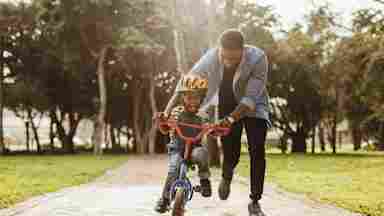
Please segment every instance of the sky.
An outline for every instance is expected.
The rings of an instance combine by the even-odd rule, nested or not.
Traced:
[[[281,17],[281,21],[284,27],[288,27],[292,26],[295,22],[302,22],[304,16],[313,6],[312,2],[315,2],[315,4],[320,5],[327,1],[332,5],[335,11],[341,14],[340,19],[343,24],[349,24],[351,19],[350,19],[352,12],[357,9],[369,7],[379,7],[384,9],[384,6],[374,2],[373,0],[236,0],[234,1],[243,1],[256,2],[262,5],[271,5],[275,10]],[[16,2],[21,1],[30,2],[30,0],[0,0],[0,2],[11,1]],[[208,2],[211,0],[205,0]]]
[[[324,0],[247,0],[250,1],[256,1],[262,5],[271,5],[275,10],[281,17],[281,21],[285,27],[291,26],[297,22],[302,22],[304,16],[313,6],[312,2],[315,2],[316,5],[323,5],[323,3],[327,1]],[[342,23],[346,24],[350,23],[351,17],[352,12],[358,9],[370,7],[377,7],[379,6],[384,9],[384,7],[376,3],[372,0],[328,0],[335,12],[339,13],[341,14],[340,18]]]

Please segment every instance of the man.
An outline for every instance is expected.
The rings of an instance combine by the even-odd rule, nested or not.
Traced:
[[[251,187],[250,196],[251,201],[248,205],[249,216],[263,216],[265,215],[261,209],[258,201],[261,199],[263,191],[266,162],[265,161],[265,141],[267,129],[270,125],[269,118],[268,94],[266,88],[268,65],[267,57],[261,49],[251,46],[245,45],[243,35],[240,31],[233,29],[229,29],[222,33],[219,42],[219,47],[211,49],[197,62],[189,73],[203,76],[208,79],[208,91],[205,99],[205,103],[210,102],[213,97],[218,94],[220,123],[222,126],[231,127],[232,131],[228,136],[222,138],[224,158],[222,169],[222,177],[218,191],[220,199],[226,200],[230,193],[230,187],[235,168],[239,161],[241,149],[241,137],[243,126],[246,129],[250,159],[250,183]],[[174,94],[167,106],[165,113],[169,113],[179,99],[180,95]],[[181,85],[179,81],[177,88]]]

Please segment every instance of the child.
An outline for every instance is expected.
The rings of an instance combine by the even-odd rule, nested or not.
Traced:
[[[186,75],[181,81],[176,91],[177,91],[181,97],[181,105],[174,108],[168,118],[185,123],[196,124],[201,124],[206,122],[203,118],[197,115],[200,105],[206,94],[208,86],[208,81],[205,79],[195,75]],[[160,213],[164,213],[168,210],[170,202],[170,189],[178,174],[178,167],[183,158],[184,148],[184,141],[179,137],[175,131],[167,127],[159,127],[160,131],[164,134],[170,133],[170,141],[167,146],[169,159],[168,166],[168,172],[161,197],[156,204],[155,210]],[[210,179],[209,181],[210,174],[208,162],[208,151],[206,147],[200,144],[194,144],[190,160],[198,165],[200,183],[202,191],[201,194],[205,197],[210,197],[212,193]],[[183,127],[182,129],[189,137],[191,133],[196,133],[196,129]]]

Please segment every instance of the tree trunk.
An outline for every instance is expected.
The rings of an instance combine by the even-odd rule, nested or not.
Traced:
[[[306,137],[303,131],[302,130],[304,129],[299,129],[294,135],[292,138],[293,143],[292,144],[292,153],[306,153],[307,149],[306,141]]]
[[[378,140],[377,146],[377,150],[380,151],[384,151],[384,123],[381,123],[380,126],[380,136]]]
[[[362,133],[359,122],[358,124],[352,121],[350,121],[350,128],[352,139],[353,144],[354,148],[354,151],[357,151],[361,149],[362,139]]]
[[[156,82],[154,78],[157,70],[156,60],[154,56],[155,55],[153,52],[152,57],[152,66],[153,64],[152,76],[148,79],[150,79],[150,84],[149,97],[151,106],[151,110],[152,114],[154,114],[158,112],[157,106],[156,103],[155,90],[156,86]],[[149,153],[151,154],[155,154],[156,150],[156,140],[157,128],[155,123],[154,125],[152,120],[151,128],[149,132],[149,140],[148,138],[149,144]]]
[[[35,124],[33,120],[32,113],[31,107],[30,109],[29,107],[27,111],[28,115],[28,119],[30,123],[31,121],[31,126],[34,136],[34,138],[36,142],[37,148],[37,152],[40,153],[41,153],[41,147],[38,134],[36,125]]]
[[[111,144],[110,140],[109,131],[110,126],[107,124],[105,124],[104,127],[104,141],[103,141],[105,144],[105,149],[111,149],[110,144]]]
[[[4,53],[3,49],[4,45],[4,36],[1,36],[0,41],[0,154],[5,154],[6,152],[6,150],[4,141],[4,137],[3,118],[3,98],[4,92],[3,94],[4,88],[3,89],[4,63]]]
[[[111,125],[109,125],[109,139],[111,143],[111,144],[113,151],[116,147],[117,143],[115,134],[115,130],[113,126]]]
[[[62,145],[64,152],[69,153],[73,153],[75,152],[73,139],[75,135],[78,125],[80,121],[80,118],[74,117],[76,116],[72,113],[68,113],[69,119],[69,130],[68,134],[67,134],[63,125],[62,125],[64,117],[64,114],[61,114],[61,119],[59,120],[55,111],[51,109],[50,114],[50,118],[52,119],[56,126],[57,132],[58,137]]]
[[[140,125],[140,120],[143,120],[140,117],[141,112],[140,114],[142,99],[142,95],[143,89],[136,85],[138,91],[134,98],[134,103],[133,107],[134,111],[133,119],[134,123],[134,133],[136,149],[136,153],[140,154],[144,154],[145,152],[145,147],[146,143],[144,143],[144,141],[143,137],[141,133],[142,131]]]
[[[319,131],[318,136],[321,149],[322,152],[325,152],[326,150],[325,145],[326,147],[325,138],[325,133],[324,128],[322,123],[320,121],[319,127]]]
[[[27,152],[31,151],[30,150],[30,140],[29,129],[30,125],[29,127],[29,121],[27,120],[25,120],[26,137],[26,144]]]
[[[115,152],[120,152],[121,150],[119,135],[119,132],[117,132],[117,140],[116,138],[115,129],[112,124],[111,126],[110,124],[110,138],[112,146],[112,151]]]
[[[172,7],[173,9],[173,19],[175,22],[175,26],[173,30],[174,42],[174,47],[176,56],[177,64],[177,71],[183,74],[187,73],[187,67],[188,69],[186,58],[186,54],[184,37],[182,25],[183,26],[181,16],[182,18],[182,14],[178,13],[177,0],[174,0],[173,3],[174,3]],[[180,3],[182,4],[181,6],[183,10],[184,4],[185,3]]]
[[[54,142],[55,134],[53,130],[54,130],[54,123],[52,119],[50,119],[50,128],[49,132],[50,142],[50,148],[53,153],[55,149],[54,143],[55,144]]]
[[[63,142],[64,151],[67,153],[69,153],[73,154],[75,152],[74,148],[74,144],[73,139],[69,136],[65,136],[64,139],[64,144]]]
[[[98,65],[97,72],[99,87],[99,95],[100,99],[99,108],[96,121],[95,123],[95,127],[93,132],[93,136],[94,154],[97,155],[101,155],[102,153],[102,143],[104,139],[103,140],[105,125],[105,119],[107,104],[107,93],[105,75],[104,67],[104,63],[108,49],[108,47],[103,47],[98,57]]]
[[[315,141],[316,137],[316,127],[313,128],[312,137],[312,148],[311,146],[312,150],[312,154],[315,154],[315,149],[316,139]]]
[[[120,125],[117,129],[117,137],[116,135],[117,139],[117,142],[121,149],[121,127]]]
[[[331,141],[332,151],[335,155],[336,151],[336,146],[337,142],[336,144],[337,138],[337,117],[335,114],[334,120],[333,118],[332,124]]]

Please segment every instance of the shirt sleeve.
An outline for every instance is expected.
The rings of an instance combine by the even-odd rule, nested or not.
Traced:
[[[245,96],[241,99],[240,103],[241,103],[247,106],[252,110],[255,110],[256,106],[256,102],[257,98],[261,96],[266,87],[267,78],[268,70],[268,60],[265,54],[263,54],[258,60],[254,66],[250,74],[250,77],[247,84],[246,88],[246,92]]]

